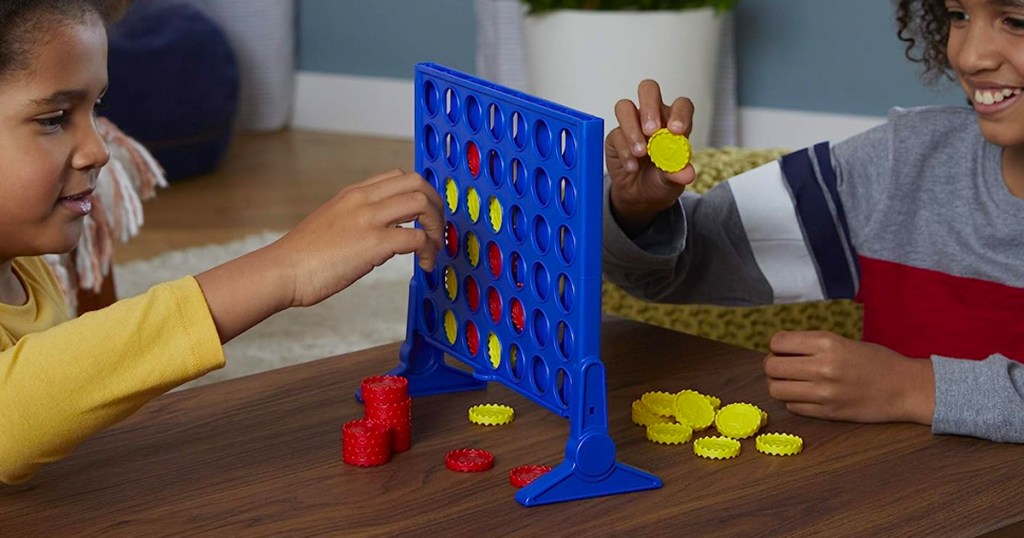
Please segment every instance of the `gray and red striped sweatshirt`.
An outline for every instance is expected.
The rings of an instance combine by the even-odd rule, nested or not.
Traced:
[[[1001,169],[1001,148],[982,138],[972,109],[959,107],[893,108],[885,124],[833,145],[824,143],[791,154],[723,182],[702,196],[686,192],[675,206],[660,214],[646,232],[630,240],[612,218],[605,193],[603,260],[606,277],[638,297],[660,302],[753,305],[845,298],[864,303],[864,340],[887,346],[907,356],[933,360],[937,397],[932,432],[974,436],[999,441],[1024,442],[1024,199],[1015,197],[1006,186]]]

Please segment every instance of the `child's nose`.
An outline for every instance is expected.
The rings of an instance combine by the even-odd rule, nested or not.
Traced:
[[[72,160],[72,166],[77,169],[85,170],[99,168],[105,165],[110,160],[110,151],[94,119],[83,131],[82,136]]]
[[[999,52],[995,44],[997,37],[990,28],[980,24],[974,24],[969,27],[959,52],[959,64],[965,69],[971,72],[976,72],[995,69],[999,67],[1000,61]]]

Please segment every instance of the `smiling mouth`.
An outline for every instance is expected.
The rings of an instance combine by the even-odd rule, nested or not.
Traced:
[[[89,197],[94,192],[91,188],[84,191],[69,196],[65,196],[58,199],[58,201],[70,201],[75,202],[84,200]]]
[[[973,96],[973,103],[977,105],[982,105],[987,106],[1001,103],[1008,100],[1012,100],[1018,97],[1022,93],[1022,88],[1004,88],[993,90],[987,89],[985,90],[975,89]]]

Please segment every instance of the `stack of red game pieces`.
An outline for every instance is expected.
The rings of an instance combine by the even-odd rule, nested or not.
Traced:
[[[392,452],[390,431],[384,426],[364,418],[347,422],[342,426],[342,449],[343,461],[347,464],[366,467],[382,465],[390,461]]]
[[[382,375],[365,378],[362,382],[361,387],[362,398],[364,402],[365,418],[383,426],[390,431],[391,439],[391,450],[396,453],[407,451],[411,448],[412,401],[408,392],[408,381],[405,377],[392,375]]]

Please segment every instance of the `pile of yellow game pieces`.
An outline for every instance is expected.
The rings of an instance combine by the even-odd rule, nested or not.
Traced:
[[[693,451],[698,456],[711,459],[729,459],[738,456],[741,450],[740,440],[755,436],[767,422],[768,414],[757,406],[749,403],[733,403],[723,406],[719,398],[690,390],[683,390],[676,393],[660,391],[647,392],[632,404],[632,422],[645,427],[647,439],[653,442],[664,444],[683,444],[692,440],[694,432],[704,431],[713,424],[720,435],[701,437],[693,440]],[[755,447],[761,453],[778,456],[795,455],[802,451],[803,441],[800,437],[785,433],[763,433],[755,438]]]

